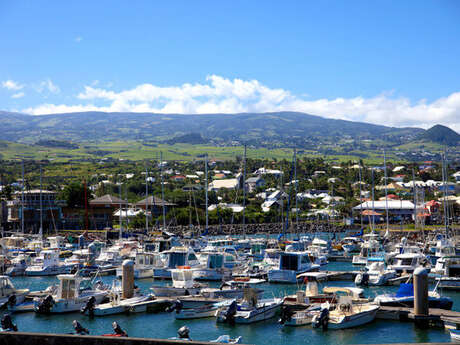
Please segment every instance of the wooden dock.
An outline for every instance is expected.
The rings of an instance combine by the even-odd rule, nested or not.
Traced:
[[[376,316],[376,319],[387,319],[420,323],[424,324],[431,327],[443,327],[447,326],[453,328],[460,327],[460,312],[434,308],[429,308],[429,315],[425,316],[418,316],[413,313],[413,308],[399,307],[393,307],[381,306]]]

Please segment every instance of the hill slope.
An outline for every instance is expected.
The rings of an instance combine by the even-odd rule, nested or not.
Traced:
[[[453,146],[460,144],[460,135],[453,130],[445,126],[441,125],[436,125],[419,135],[417,139],[429,141],[437,143],[444,145]]]
[[[166,140],[176,136],[192,133],[200,134],[204,138],[212,138],[213,142],[227,143],[237,141],[259,146],[278,145],[304,147],[309,143],[327,139],[336,142],[337,138],[372,139],[389,140],[396,144],[406,142],[423,133],[424,129],[414,128],[395,128],[358,122],[329,119],[307,114],[293,112],[226,114],[192,115],[140,113],[113,113],[89,112],[33,116],[18,113],[0,112],[0,120],[2,124],[2,139],[17,142],[34,143],[40,139],[66,140],[74,142],[128,140]]]

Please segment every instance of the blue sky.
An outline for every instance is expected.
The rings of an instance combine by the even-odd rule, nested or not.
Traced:
[[[2,48],[0,59],[0,109],[37,114],[87,110],[120,111],[145,111],[190,113],[295,110],[323,116],[400,126],[429,126],[435,123],[444,123],[460,131],[460,1],[454,1],[211,1],[31,1],[0,1],[0,40]]]

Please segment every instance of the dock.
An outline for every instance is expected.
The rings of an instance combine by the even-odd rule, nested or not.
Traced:
[[[182,344],[193,345],[215,345],[215,343],[204,341],[175,340],[163,339],[124,337],[103,336],[83,335],[53,334],[24,332],[0,332],[0,345],[40,345],[44,344],[51,345],[178,345]]]
[[[419,323],[420,322],[431,327],[440,327],[442,328],[447,326],[456,329],[458,324],[460,327],[460,312],[434,308],[430,308],[428,316],[418,316],[414,314],[414,309],[405,307],[395,307],[381,306],[376,316],[376,319],[396,320]]]

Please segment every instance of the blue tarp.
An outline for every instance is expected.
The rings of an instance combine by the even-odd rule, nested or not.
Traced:
[[[413,284],[409,283],[401,283],[399,288],[396,294],[396,297],[409,297],[414,295],[414,291]]]

